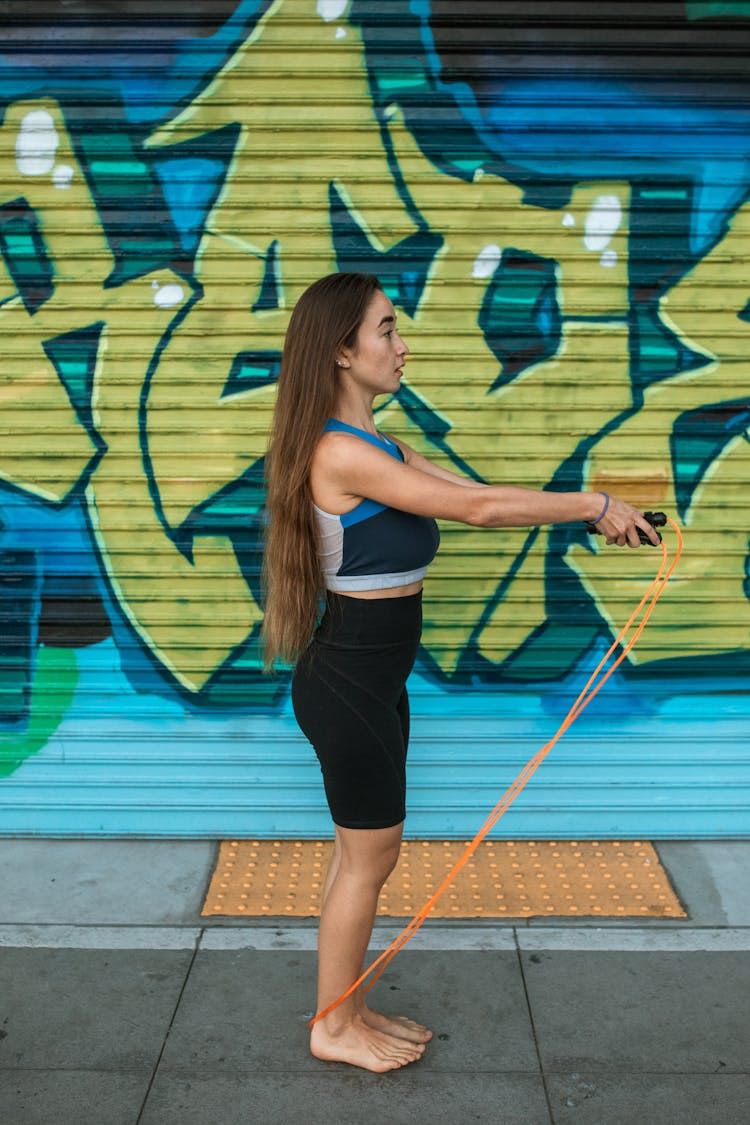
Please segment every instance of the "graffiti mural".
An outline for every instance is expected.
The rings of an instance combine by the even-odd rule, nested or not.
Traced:
[[[632,41],[633,27],[615,19],[578,53],[552,23],[535,22],[531,49],[514,4],[468,5],[460,26],[443,0],[402,0],[387,7],[349,0],[283,0],[191,5],[191,15],[153,21],[136,51],[140,10],[111,23],[83,1],[40,5],[32,23],[12,19],[0,64],[0,317],[3,426],[0,436],[1,777],[21,777],[23,764],[78,737],[64,732],[81,707],[83,676],[115,677],[167,750],[169,724],[180,715],[208,725],[216,741],[238,721],[250,741],[288,727],[287,676],[263,677],[258,647],[264,455],[283,335],[294,301],[313,278],[337,269],[365,269],[381,277],[413,353],[402,388],[379,408],[378,424],[440,463],[480,480],[552,488],[607,488],[638,504],[674,512],[686,529],[685,559],[621,679],[629,706],[659,678],[685,694],[698,682],[721,694],[747,673],[750,627],[747,364],[750,357],[748,79],[728,74],[726,101],[706,95],[699,74],[623,72],[612,63]],[[654,574],[653,554],[604,551],[578,528],[481,530],[448,524],[425,593],[425,626],[419,668],[434,713],[454,714],[457,699],[557,686],[562,697],[574,675],[620,626]],[[750,43],[749,6],[724,29],[725,5],[675,4],[678,31],[699,47],[723,31]],[[103,717],[86,712],[90,733]],[[513,63],[524,42],[525,66]]]

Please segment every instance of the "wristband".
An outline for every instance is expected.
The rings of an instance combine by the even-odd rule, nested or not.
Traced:
[[[599,515],[596,519],[589,521],[591,523],[595,525],[599,523],[606,513],[609,505],[610,497],[608,493],[604,491],[601,491],[601,495],[605,497],[604,505]]]

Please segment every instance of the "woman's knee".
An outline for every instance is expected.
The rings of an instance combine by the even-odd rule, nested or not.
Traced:
[[[339,829],[339,842],[341,850],[341,868],[349,873],[381,885],[394,869],[398,861],[403,825],[400,824],[392,828],[384,829]]]

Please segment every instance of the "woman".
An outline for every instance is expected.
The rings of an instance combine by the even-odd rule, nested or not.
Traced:
[[[439,544],[435,517],[483,527],[514,527],[583,520],[595,522],[609,543],[639,547],[638,527],[656,544],[658,537],[639,511],[619,499],[592,492],[563,493],[475,483],[431,463],[399,440],[377,432],[373,416],[373,399],[397,391],[409,350],[397,331],[395,309],[374,276],[341,272],[319,280],[303,293],[290,319],[283,352],[268,463],[269,522],[265,555],[266,610],[264,633],[267,668],[277,657],[296,664],[291,694],[298,723],[318,755],[335,830],[334,851],[323,896],[318,943],[318,1013],[338,998],[360,974],[373,926],[380,889],[397,862],[405,813],[405,762],[410,722],[405,682],[414,662],[420,637],[422,577]],[[412,1019],[387,1017],[370,1009],[360,989],[311,1028],[311,1051],[317,1058],[343,1061],[381,1073],[418,1060],[432,1034]],[[322,592],[326,609],[316,629]]]

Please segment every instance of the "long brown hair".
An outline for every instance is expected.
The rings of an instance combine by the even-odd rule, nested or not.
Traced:
[[[265,670],[272,670],[276,659],[293,664],[308,645],[316,624],[323,581],[316,546],[312,496],[309,479],[312,456],[325,425],[334,410],[337,392],[336,355],[342,347],[353,348],[368,306],[381,284],[373,274],[337,273],[318,280],[301,295],[290,318],[282,354],[269,449],[266,461],[267,509],[263,571],[265,614],[262,630]]]

